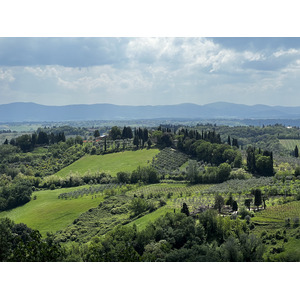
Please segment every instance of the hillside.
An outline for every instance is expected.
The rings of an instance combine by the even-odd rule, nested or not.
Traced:
[[[104,155],[87,155],[83,157],[67,167],[59,171],[56,175],[63,177],[67,176],[71,172],[77,172],[81,175],[88,171],[94,172],[98,171],[108,173],[112,176],[116,176],[119,171],[132,171],[139,166],[145,166],[150,163],[151,163],[152,159],[159,151],[158,149],[143,149],[145,150],[129,151],[108,154]]]
[[[257,105],[250,106],[246,105],[223,102],[219,102],[203,105],[198,105],[189,103],[185,103],[176,105],[140,106],[126,106],[100,103],[102,104],[82,105],[54,106],[41,105],[29,102],[23,103],[13,103],[0,105],[0,118],[1,122],[44,121],[72,121],[95,120],[126,120],[149,119],[167,118],[172,119],[207,119],[212,118],[261,119],[293,119],[300,118],[300,107],[292,107]]]

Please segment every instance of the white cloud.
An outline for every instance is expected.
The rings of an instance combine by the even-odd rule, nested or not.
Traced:
[[[277,58],[281,56],[292,55],[298,55],[300,54],[300,50],[297,50],[292,48],[292,49],[285,50],[281,50],[274,52],[273,56],[274,55]]]
[[[6,82],[13,82],[15,79],[13,75],[11,70],[6,70],[0,69],[0,80]]]

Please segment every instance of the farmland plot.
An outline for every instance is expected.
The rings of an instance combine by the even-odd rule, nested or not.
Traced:
[[[281,139],[279,140],[282,145],[287,149],[291,151],[293,151],[294,150],[296,145],[297,145],[299,149],[300,145],[300,140],[296,139]]]

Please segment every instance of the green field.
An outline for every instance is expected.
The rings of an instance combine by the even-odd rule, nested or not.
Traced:
[[[125,225],[126,226],[133,226],[134,223],[136,225],[138,230],[144,230],[149,223],[150,222],[154,223],[153,222],[160,217],[164,215],[168,212],[174,212],[174,208],[169,206],[170,205],[167,205],[160,208],[159,208],[153,212],[146,215],[136,220]],[[179,212],[178,208],[177,211],[178,212]]]
[[[11,219],[16,223],[24,223],[30,228],[39,230],[42,235],[45,235],[47,231],[52,232],[65,228],[68,225],[82,213],[93,207],[96,207],[102,199],[101,195],[96,198],[91,195],[85,196],[75,199],[58,199],[59,194],[82,188],[81,186],[76,188],[61,189],[50,191],[39,191],[33,193],[33,197],[36,196],[36,200],[32,200],[24,205],[11,210],[0,213],[0,218],[7,217]]]
[[[134,170],[139,166],[145,166],[150,165],[154,156],[159,153],[159,149],[142,149],[144,150],[129,151],[114,153],[103,155],[87,155],[65,168],[59,171],[56,175],[63,177],[67,176],[71,172],[77,172],[81,175],[90,170],[92,172],[101,171],[108,173],[112,176],[116,176],[119,171],[128,171],[130,172]]]
[[[282,146],[291,151],[293,151],[294,150],[296,145],[297,145],[299,149],[300,147],[300,140],[296,139],[281,139],[279,140]]]
[[[269,223],[284,223],[287,218],[294,219],[292,218],[300,217],[300,201],[294,201],[292,202],[280,205],[270,206],[272,207],[267,207],[267,209],[256,213],[254,218],[251,219],[256,222]]]

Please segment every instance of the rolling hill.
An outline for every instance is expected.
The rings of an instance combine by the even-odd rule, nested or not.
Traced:
[[[160,119],[166,118],[169,119],[216,119],[220,118],[257,119],[295,119],[300,118],[300,107],[269,106],[265,105],[253,105],[253,106],[223,102],[219,102],[203,105],[198,105],[189,103],[185,103],[176,105],[136,106],[117,105],[102,103],[103,104],[80,105],[54,106],[50,106],[42,105],[30,102],[17,102],[13,103],[0,105],[0,118],[1,122],[43,121],[73,121],[96,120],[115,120]]]

